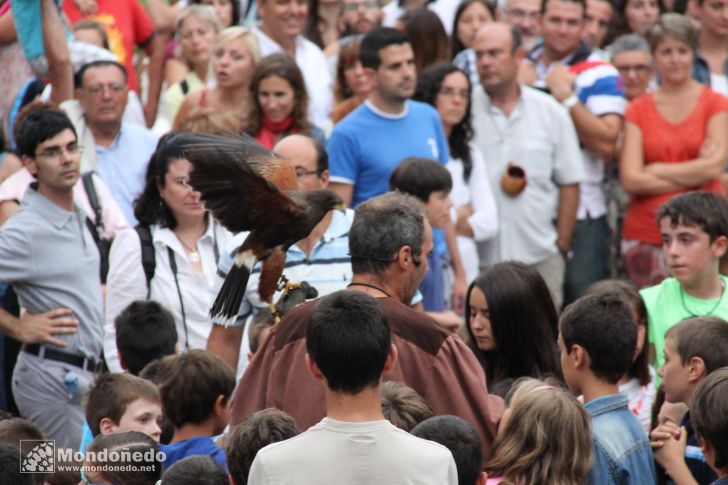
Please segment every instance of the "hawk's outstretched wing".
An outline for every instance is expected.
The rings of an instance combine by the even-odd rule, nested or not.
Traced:
[[[193,164],[194,168],[189,177],[189,183],[193,189],[201,193],[201,198],[214,217],[232,232],[249,231],[271,220],[285,221],[302,208],[283,191],[297,188],[287,186],[291,185],[290,179],[296,180],[295,171],[291,165],[277,157],[248,136],[225,137],[213,135],[189,135],[188,142],[184,147],[185,156]],[[280,182],[284,187],[278,186],[275,181]]]

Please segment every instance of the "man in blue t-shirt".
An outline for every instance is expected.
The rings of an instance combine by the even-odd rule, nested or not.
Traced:
[[[448,146],[438,114],[435,109],[424,103],[409,100],[414,93],[417,81],[412,47],[405,34],[390,28],[375,28],[362,40],[360,58],[366,73],[373,78],[374,88],[368,100],[339,123],[335,128],[328,145],[331,173],[331,188],[338,193],[349,206],[353,207],[370,198],[387,191],[390,174],[402,159],[409,157],[423,157],[437,160],[444,164],[449,160]]]
[[[390,28],[378,27],[369,32],[361,42],[360,59],[367,75],[372,77],[374,88],[368,99],[335,127],[328,145],[331,172],[330,187],[340,195],[347,205],[353,207],[375,196],[387,192],[390,175],[403,159],[410,157],[430,158],[445,164],[449,159],[448,144],[437,111],[428,104],[413,101],[409,99],[414,93],[417,81],[413,50],[405,34]],[[462,310],[467,283],[455,242],[454,230],[450,225],[444,231],[434,231],[435,249],[443,259],[449,248],[455,277],[452,295],[453,306],[456,311]]]

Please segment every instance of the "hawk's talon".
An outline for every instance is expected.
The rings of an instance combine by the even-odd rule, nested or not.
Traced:
[[[282,317],[282,313],[273,303],[269,303],[269,308],[274,318],[274,325],[278,324],[281,321]]]

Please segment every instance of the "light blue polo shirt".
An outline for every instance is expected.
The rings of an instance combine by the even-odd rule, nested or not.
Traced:
[[[133,202],[143,192],[145,176],[149,160],[156,149],[158,137],[149,130],[141,126],[130,123],[122,123],[121,129],[117,137],[111,145],[107,148],[95,145],[97,166],[96,171],[109,188],[111,193],[123,212],[130,226],[136,225],[138,220],[134,217]]]
[[[79,207],[72,211],[65,210],[31,188],[25,194],[18,211],[0,229],[0,283],[12,283],[21,304],[30,314],[38,314],[58,308],[69,308],[79,323],[78,332],[54,336],[68,343],[61,351],[99,359],[102,348],[103,324],[102,296],[99,274],[99,251],[86,224],[86,215]]]

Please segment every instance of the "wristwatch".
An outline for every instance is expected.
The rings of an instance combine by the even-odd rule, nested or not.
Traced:
[[[562,105],[568,109],[566,110],[571,110],[575,105],[579,103],[579,98],[574,94],[573,94],[561,102]]]

